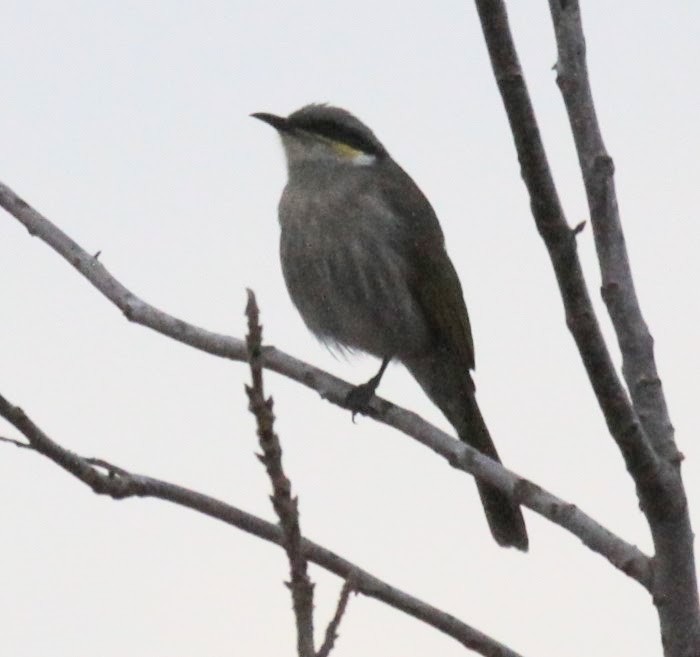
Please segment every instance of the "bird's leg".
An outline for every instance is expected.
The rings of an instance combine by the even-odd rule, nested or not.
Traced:
[[[378,387],[385,370],[391,360],[391,357],[384,357],[379,370],[376,375],[363,384],[355,386],[347,395],[345,400],[347,407],[351,410],[353,421],[356,413],[366,413],[368,406]]]

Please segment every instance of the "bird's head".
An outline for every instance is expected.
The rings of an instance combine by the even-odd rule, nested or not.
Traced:
[[[346,110],[336,107],[323,104],[312,104],[299,109],[287,117],[283,117],[267,113],[256,113],[252,116],[274,127],[278,132],[281,138],[290,170],[296,166],[316,162],[342,164],[353,166],[370,166],[388,155],[382,144],[367,126]]]

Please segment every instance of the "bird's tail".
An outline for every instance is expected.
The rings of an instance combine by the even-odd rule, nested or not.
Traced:
[[[523,516],[519,507],[513,502],[512,498],[497,488],[493,486],[477,480],[477,486],[491,532],[497,542],[501,545],[507,547],[515,547],[526,552],[528,548],[528,538]],[[500,463],[500,459],[477,404],[474,394],[468,397],[465,425],[459,432],[459,438],[492,459]]]
[[[404,363],[430,398],[440,409],[454,427],[461,440],[497,462],[501,462],[475,398],[474,385],[468,372],[462,371],[452,361],[442,359],[420,359]],[[528,548],[528,538],[524,520],[519,506],[515,504],[511,497],[496,487],[477,480],[476,483],[491,533],[498,544],[505,547],[514,547],[525,552]]]

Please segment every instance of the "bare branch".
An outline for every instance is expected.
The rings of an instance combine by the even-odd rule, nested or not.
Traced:
[[[375,396],[369,407],[371,417],[408,435],[447,460],[452,466],[517,496],[519,502],[579,537],[586,546],[605,557],[614,566],[648,588],[652,582],[649,558],[635,547],[622,540],[573,505],[567,503],[538,486],[522,478],[433,426],[414,413]],[[124,312],[127,318],[183,343],[211,354],[240,361],[247,361],[246,348],[242,340],[205,330],[161,311],[138,298],[111,275],[103,265],[8,188],[0,182],[0,205],[27,227],[30,233],[39,237],[78,269],[91,283]],[[352,385],[322,370],[297,359],[273,347],[262,348],[261,359],[263,366],[320,393],[323,398],[339,406],[344,406]]]
[[[694,554],[694,537],[690,524],[687,500],[680,473],[681,457],[676,447],[666,404],[653,353],[653,341],[641,313],[630,268],[615,190],[613,162],[604,146],[592,96],[586,61],[586,50],[578,0],[549,0],[558,49],[557,83],[562,93],[575,142],[587,196],[603,284],[602,291],[617,337],[623,359],[623,373],[637,413],[659,457],[659,475],[651,482],[643,478],[636,481],[643,509],[649,522],[656,551],[653,596],[660,620],[665,653],[670,656],[683,656],[700,653],[700,611]]]
[[[340,593],[335,613],[328,625],[324,641],[322,645],[317,653],[317,657],[328,657],[333,649],[336,640],[338,636],[338,630],[341,621],[346,609],[351,592],[355,590],[354,577],[352,573],[345,581]]]
[[[633,407],[616,373],[596,321],[577,257],[576,246],[561,209],[511,36],[502,0],[476,0],[497,83],[509,118],[537,226],[547,246],[564,302],[569,325],[610,430],[619,447],[637,487],[640,503],[650,522],[656,550],[653,590],[667,650],[676,655],[697,654],[700,643],[700,630],[692,537],[671,427],[653,359],[652,342],[639,311],[620,225],[612,178],[612,162],[604,149],[593,107],[585,64],[585,50],[577,0],[550,0],[559,46],[558,81],[564,94],[584,176],[604,284],[604,293],[625,360],[625,377],[633,398]]]
[[[590,299],[577,254],[575,234],[567,224],[553,180],[526,85],[512,38],[503,0],[475,0],[495,76],[502,97],[514,139],[522,174],[530,197],[532,214],[549,253],[565,308],[567,325],[573,337],[610,432],[623,455],[627,468],[637,483],[643,480],[649,485],[659,485],[658,458],[617,374],[603,337]]]
[[[95,493],[108,495],[117,500],[132,497],[149,497],[161,499],[215,518],[264,540],[283,546],[284,542],[282,530],[273,524],[214,498],[158,479],[131,473],[102,459],[90,459],[82,457],[64,448],[47,436],[19,407],[15,407],[0,395],[0,415],[18,429],[27,439],[31,447],[88,485]],[[352,587],[358,592],[378,600],[423,622],[451,637],[466,647],[488,657],[521,657],[518,653],[451,615],[392,586],[331,551],[306,539],[301,540],[301,550],[305,557],[316,564],[346,580],[352,578]]]
[[[280,522],[283,538],[283,545],[289,561],[291,578],[290,585],[297,628],[297,648],[299,657],[315,657],[313,621],[313,598],[314,586],[308,575],[306,559],[301,549],[302,538],[299,520],[298,498],[291,498],[291,483],[283,471],[281,443],[274,431],[273,397],[265,398],[261,360],[262,342],[262,329],[259,323],[259,312],[254,293],[249,289],[246,310],[248,321],[247,349],[253,384],[245,387],[249,402],[249,407],[256,419],[258,435],[262,453],[259,457],[265,467],[273,488],[272,503]]]
[[[613,161],[605,149],[593,101],[587,69],[585,44],[578,1],[549,0],[558,49],[557,83],[562,93],[576,146],[587,196],[602,279],[602,295],[607,307],[617,336],[623,359],[623,374],[639,417],[658,454],[674,462],[678,459],[673,433],[660,380],[657,371],[653,351],[653,341],[641,313],[630,268],[615,190]]]

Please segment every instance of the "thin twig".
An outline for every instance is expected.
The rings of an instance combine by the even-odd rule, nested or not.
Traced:
[[[18,407],[14,406],[0,395],[0,415],[13,425],[26,437],[33,449],[45,456],[86,484],[96,493],[108,495],[117,500],[133,497],[148,497],[161,499],[198,512],[221,521],[264,540],[283,546],[283,531],[274,524],[209,496],[151,477],[131,473],[102,459],[86,459],[64,448],[50,438]],[[518,653],[449,614],[383,581],[349,561],[327,549],[306,539],[301,540],[301,550],[307,559],[344,579],[351,578],[356,591],[378,600],[423,622],[451,637],[466,647],[488,657],[521,657]],[[95,468],[106,470],[106,475]]]
[[[290,566],[290,586],[297,629],[297,648],[299,657],[315,657],[313,621],[313,604],[314,586],[308,575],[307,562],[301,549],[302,538],[299,518],[298,499],[291,496],[291,483],[283,469],[281,444],[274,430],[273,397],[265,398],[261,360],[262,344],[262,328],[259,322],[259,312],[254,293],[248,289],[248,302],[246,306],[246,313],[248,320],[247,350],[253,385],[245,387],[249,402],[249,407],[256,419],[259,441],[262,451],[259,457],[265,467],[273,489],[272,504],[281,526],[284,546]]]
[[[345,581],[340,593],[335,613],[328,625],[325,636],[324,642],[317,653],[317,657],[328,657],[334,647],[335,641],[338,637],[338,630],[347,606],[350,594],[355,589],[354,578],[352,573]]]
[[[19,448],[33,450],[32,445],[27,443],[10,438],[0,436],[0,442],[4,442],[15,446]]]
[[[444,458],[455,467],[512,494],[517,493],[519,503],[529,508],[576,535],[589,548],[605,557],[614,566],[648,588],[651,580],[649,558],[638,549],[619,538],[573,505],[567,503],[538,486],[520,477],[428,423],[416,414],[375,396],[368,407],[371,417],[408,435]],[[94,258],[58,228],[16,195],[11,189],[0,183],[0,205],[25,226],[31,234],[37,236],[71,264],[95,287],[121,310],[129,320],[150,328],[173,339],[211,354],[239,361],[247,361],[247,350],[242,340],[208,331],[161,311],[140,299],[109,273],[102,263]],[[263,366],[318,392],[331,403],[343,406],[353,385],[272,347],[264,347],[261,354]]]

